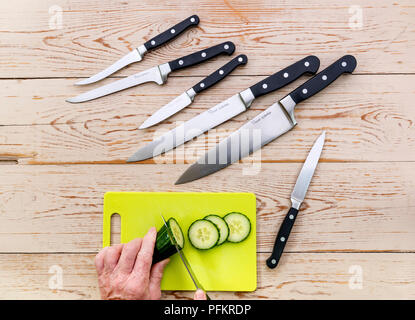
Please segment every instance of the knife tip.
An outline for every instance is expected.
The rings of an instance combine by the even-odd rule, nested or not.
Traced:
[[[75,83],[75,85],[80,86],[80,85],[84,85],[92,83],[92,82],[88,80],[90,79],[84,79],[82,80],[81,80]]]

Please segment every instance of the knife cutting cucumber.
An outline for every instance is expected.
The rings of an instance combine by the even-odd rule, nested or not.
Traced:
[[[214,223],[219,230],[220,236],[217,245],[218,246],[222,244],[228,239],[229,233],[229,227],[225,220],[219,216],[217,215],[212,214],[207,216],[204,219],[208,220]]]
[[[191,225],[188,230],[188,235],[189,241],[195,249],[205,250],[210,249],[216,246],[219,241],[220,237],[220,231],[216,224],[208,220],[202,219],[194,221]]]
[[[153,264],[154,264],[167,258],[176,253],[175,242],[179,248],[183,250],[185,239],[184,241],[184,236],[180,226],[174,218],[170,218],[159,230],[157,234],[156,242],[153,255]],[[170,233],[174,238],[175,239],[171,239]]]
[[[229,235],[227,241],[235,243],[239,243],[246,239],[249,235],[251,230],[251,224],[249,218],[243,214],[238,212],[232,212],[227,214],[224,218],[225,221],[228,225],[230,230]]]

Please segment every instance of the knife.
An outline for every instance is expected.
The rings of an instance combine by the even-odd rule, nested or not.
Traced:
[[[314,95],[326,87],[339,77],[342,73],[351,73],[355,68],[357,63],[355,58],[350,55],[346,55],[335,62],[306,82],[301,85],[285,97],[265,110],[222,141],[214,148],[210,150],[187,169],[178,179],[175,184],[181,184],[189,182],[214,173],[247,156],[280,136],[293,128],[297,123],[294,116],[294,109],[297,104]]]
[[[266,261],[267,266],[270,268],[274,268],[277,266],[282,254],[290,233],[293,226],[301,205],[303,201],[317,165],[324,145],[325,136],[325,132],[323,131],[314,144],[306,159],[298,177],[294,188],[291,195],[291,202],[292,204],[278,232],[274,245],[273,251],[270,257]]]
[[[188,90],[177,97],[167,104],[161,108],[145,121],[138,129],[142,129],[150,127],[166,119],[188,106],[193,102],[195,96],[205,90],[209,88],[223,79],[228,75],[236,68],[241,65],[245,65],[247,63],[248,59],[246,55],[239,55],[223,66],[205,78]]]
[[[202,285],[198,280],[189,263],[187,259],[184,254],[178,246],[173,235],[172,234],[168,226],[167,225],[166,221],[162,214],[160,213],[162,219],[170,238],[174,245],[180,257],[182,262],[186,269],[190,277],[196,288],[196,290],[200,289],[204,291],[208,300],[211,300],[207,293],[204,289]]]
[[[128,65],[132,63],[142,61],[144,54],[161,46],[180,35],[187,29],[194,26],[198,25],[200,21],[198,15],[193,15],[165,31],[156,36],[130,52],[113,64],[107,68],[100,72],[88,78],[75,83],[77,85],[84,85],[93,83],[101,80],[105,78]]]
[[[67,102],[76,103],[88,101],[116,92],[147,82],[155,82],[160,85],[165,83],[170,72],[189,67],[208,60],[220,54],[225,54],[230,55],[235,51],[235,46],[232,42],[228,41],[191,54],[157,66],[106,85],[102,86],[67,100]]]
[[[254,99],[274,91],[290,83],[306,73],[314,74],[318,70],[320,62],[318,58],[314,56],[308,56],[282,70],[264,79],[252,86],[222,102],[154,140],[140,149],[126,161],[133,162],[148,159],[170,150],[188,141],[230,119],[243,112],[249,108]]]

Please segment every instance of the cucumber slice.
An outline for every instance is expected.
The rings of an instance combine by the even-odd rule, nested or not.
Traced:
[[[156,242],[153,255],[153,264],[163,260],[171,256],[177,252],[175,245],[173,241],[177,244],[180,250],[184,248],[184,237],[181,229],[179,223],[173,218],[171,218],[166,222],[167,226],[163,224],[157,233]],[[172,241],[170,234],[174,237],[174,240]]]
[[[196,248],[202,250],[206,250],[214,247],[218,243],[220,236],[220,232],[217,226],[212,222],[208,220],[201,219],[193,222],[188,230],[188,237],[191,244]]]
[[[249,236],[251,229],[251,224],[249,218],[245,215],[241,213],[237,212],[232,212],[227,214],[224,218],[229,227],[230,231],[227,241],[231,242],[238,243],[244,240]]]
[[[229,227],[224,219],[217,215],[212,214],[205,217],[204,219],[208,220],[214,223],[217,227],[219,229],[220,235],[219,242],[218,240],[217,246],[218,246],[222,244],[227,240],[229,233]]]

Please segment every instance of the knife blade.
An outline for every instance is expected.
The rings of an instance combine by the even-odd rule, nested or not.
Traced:
[[[205,293],[208,300],[211,300],[207,293],[193,271],[187,259],[182,251],[178,246],[172,233],[171,232],[163,215],[160,213],[162,219],[170,238],[172,241],[180,257],[182,262],[197,290],[197,289],[201,289],[206,292]]]
[[[235,69],[239,66],[247,63],[248,59],[246,55],[239,55],[207,77],[196,84],[191,88],[177,97],[157,111],[142,124],[138,129],[142,129],[150,127],[166,119],[188,106],[193,102],[195,96],[205,90],[224,79],[228,75]]]
[[[293,128],[297,123],[294,116],[294,109],[297,104],[312,96],[326,87],[339,77],[342,73],[351,73],[355,68],[357,63],[355,58],[350,55],[346,55],[338,60],[306,82],[301,85],[279,101],[271,106],[248,122],[217,145],[200,158],[185,171],[174,184],[181,184],[193,181],[216,172],[245,157],[259,149]]]
[[[188,55],[157,66],[136,74],[132,75],[128,77],[94,89],[67,100],[67,102],[78,103],[88,101],[141,84],[148,82],[155,82],[160,85],[164,84],[166,81],[168,76],[171,72],[198,64],[208,60],[221,54],[231,55],[235,51],[235,46],[232,42],[228,41]]]
[[[290,83],[306,73],[314,74],[318,70],[320,62],[318,58],[314,56],[308,56],[282,70],[266,78],[247,89],[241,92],[236,94],[224,101],[159,137],[140,149],[126,161],[131,162],[139,161],[154,157],[162,153],[170,150],[192,139],[243,112],[249,108],[254,99],[274,91]]]
[[[281,225],[276,238],[271,256],[266,261],[266,263],[269,268],[275,268],[278,264],[288,239],[290,233],[293,226],[301,205],[303,201],[316,168],[324,145],[325,137],[325,132],[323,131],[314,144],[305,161],[298,177],[291,195],[291,202],[292,204],[286,216]]]
[[[194,26],[198,25],[200,21],[199,17],[197,15],[193,15],[165,31],[154,37],[140,46],[126,54],[126,55],[110,66],[98,73],[86,79],[77,82],[75,85],[84,85],[93,83],[101,80],[105,78],[128,65],[132,63],[141,61],[146,53],[159,47],[180,35],[187,29]]]

